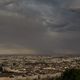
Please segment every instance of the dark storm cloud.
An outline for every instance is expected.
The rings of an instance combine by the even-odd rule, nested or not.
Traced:
[[[37,16],[38,19],[41,19],[44,24],[45,25],[47,25],[45,26],[52,29],[50,30],[57,31],[64,31],[68,30],[73,31],[80,30],[79,27],[79,23],[78,23],[80,20],[79,21],[80,17],[80,14],[77,12],[73,12],[68,8],[70,7],[71,9],[71,5],[73,5],[75,1],[76,0],[66,0],[68,1],[62,0],[50,0],[52,1],[46,0],[48,1],[42,0],[29,0],[31,1],[25,0],[21,0],[19,1],[17,0],[15,1],[10,4],[4,6],[4,9],[6,9],[10,11],[14,11],[14,12],[16,11],[22,14],[26,15],[26,14],[30,16]],[[75,2],[78,3],[78,0]]]
[[[79,6],[76,7],[78,8],[75,8],[77,4],[79,4],[80,1],[76,0],[40,0],[4,0],[6,1],[1,0],[0,3],[0,48],[4,48],[14,49],[12,48],[21,49],[29,49],[35,51],[35,54],[43,54],[44,52],[45,56],[47,54],[62,53],[66,54],[79,53],[80,51],[80,17]]]

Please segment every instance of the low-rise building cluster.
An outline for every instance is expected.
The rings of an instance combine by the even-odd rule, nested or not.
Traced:
[[[71,68],[80,68],[80,57],[60,57],[46,56],[1,56],[0,59],[0,65],[1,69],[0,70],[0,74],[2,74],[3,76],[4,72],[5,74],[6,72],[5,77],[7,73],[8,74],[9,74],[9,77],[13,76],[11,75],[17,76],[28,77],[32,78],[30,77],[41,77],[54,76],[54,75],[56,76],[63,72],[64,71],[66,70],[64,69]]]

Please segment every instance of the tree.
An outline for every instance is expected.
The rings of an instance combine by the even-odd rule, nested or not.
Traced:
[[[66,69],[65,72],[64,71],[60,78],[56,79],[59,80],[80,80],[80,69]]]

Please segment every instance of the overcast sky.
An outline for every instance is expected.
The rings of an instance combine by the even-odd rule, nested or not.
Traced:
[[[74,54],[79,54],[80,52],[80,0],[0,0],[0,54],[30,54],[45,55],[49,55]]]

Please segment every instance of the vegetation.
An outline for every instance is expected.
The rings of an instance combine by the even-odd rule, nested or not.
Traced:
[[[60,78],[55,79],[58,80],[80,80],[80,69],[67,69],[66,71],[65,69],[65,73],[64,71]]]

